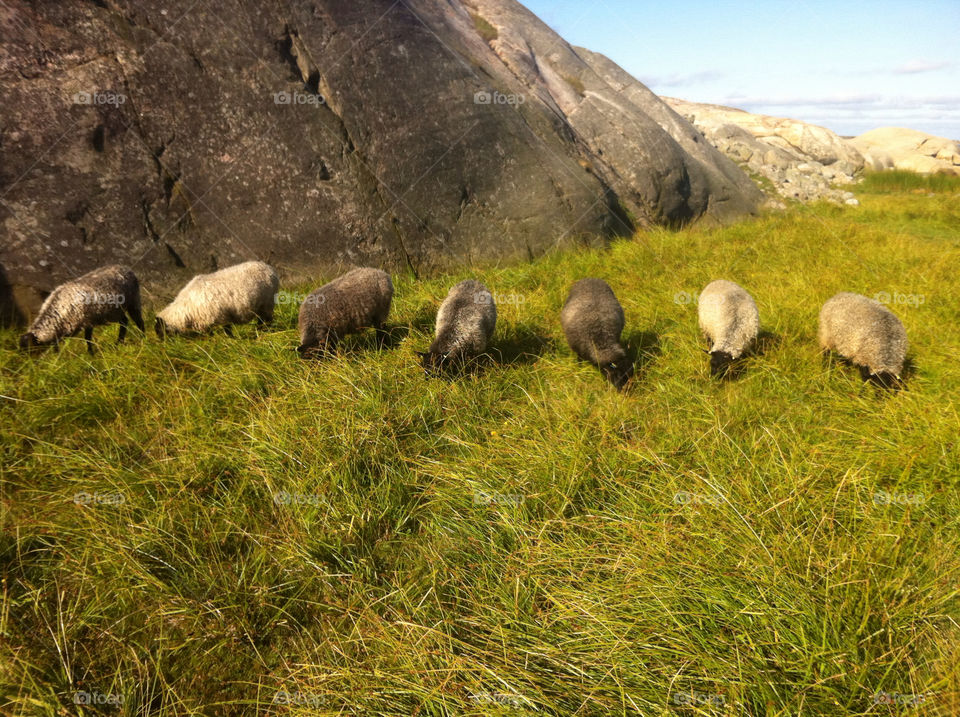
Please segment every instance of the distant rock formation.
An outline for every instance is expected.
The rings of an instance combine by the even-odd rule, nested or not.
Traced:
[[[514,0],[293,0],[285,2],[165,0],[61,0],[52,4],[7,0],[0,7],[0,152],[0,316],[23,318],[53,286],[99,265],[116,262],[135,266],[149,303],[164,301],[193,274],[256,258],[275,265],[289,282],[354,265],[370,265],[420,274],[467,262],[527,259],[582,237],[629,235],[637,225],[677,225],[697,220],[726,221],[756,210],[764,196],[738,167],[700,140],[696,130],[607,58],[573,48]]]
[[[664,101],[693,124],[719,150],[754,173],[768,179],[782,197],[804,201],[824,199],[838,203],[857,204],[852,192],[835,189],[830,184],[852,184],[856,174],[864,168],[864,159],[858,150],[829,129],[796,120],[755,114],[724,106],[698,103],[664,97]]]
[[[956,174],[960,175],[960,142],[909,129],[890,127],[871,130],[847,141],[863,155],[868,167],[874,170],[880,170],[893,168],[928,174],[937,173]]]

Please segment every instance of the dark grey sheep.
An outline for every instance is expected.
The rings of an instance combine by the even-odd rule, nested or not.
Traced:
[[[561,324],[568,343],[578,357],[598,367],[606,378],[618,389],[622,389],[632,375],[633,367],[620,341],[625,323],[624,312],[612,289],[605,281],[595,278],[586,278],[576,282],[571,288],[560,315]]]
[[[452,287],[440,307],[437,315],[435,338],[427,352],[418,352],[426,373],[443,371],[455,367],[463,367],[466,361],[483,353],[486,349],[496,327],[497,313],[493,296],[484,284],[475,280],[464,280]]]
[[[142,332],[144,327],[141,311],[141,299],[138,279],[130,269],[119,265],[109,265],[92,271],[78,278],[56,287],[44,302],[38,315],[27,332],[20,337],[20,348],[34,353],[52,344],[58,349],[60,340],[74,335],[83,329],[88,351],[93,354],[92,334],[94,326],[119,322],[118,342],[123,342],[127,332],[128,315]]]
[[[835,295],[824,304],[820,312],[818,338],[823,351],[833,350],[859,367],[863,380],[873,380],[885,386],[896,386],[900,384],[908,347],[906,332],[902,323],[891,311],[878,301],[859,294],[842,292]]]
[[[356,268],[312,292],[301,304],[298,322],[301,342],[297,349],[302,358],[313,358],[334,350],[337,342],[345,336],[372,327],[376,329],[378,341],[382,347],[387,335],[384,325],[390,310],[393,294],[393,286],[389,273],[371,268]]]

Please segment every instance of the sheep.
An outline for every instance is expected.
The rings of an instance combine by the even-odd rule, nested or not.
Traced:
[[[864,381],[870,380],[883,386],[894,387],[900,384],[908,347],[906,332],[902,323],[891,311],[878,301],[855,293],[842,292],[835,295],[824,304],[819,314],[819,343],[824,352],[828,353],[832,350],[858,367]]]
[[[172,302],[156,315],[155,328],[158,337],[162,339],[168,334],[202,333],[216,326],[223,326],[226,334],[232,336],[232,324],[246,323],[256,318],[261,325],[272,321],[279,279],[273,268],[261,261],[249,261],[208,274],[197,275],[183,287]]]
[[[299,311],[298,324],[301,341],[297,351],[303,359],[315,358],[334,350],[338,341],[347,335],[360,332],[371,326],[375,329],[379,346],[383,346],[387,336],[385,322],[390,310],[394,290],[389,273],[373,268],[356,268],[315,290],[302,303]]]
[[[127,334],[128,315],[140,330],[144,330],[141,308],[139,281],[131,269],[118,265],[109,265],[92,271],[55,288],[42,304],[40,311],[27,332],[20,337],[19,348],[37,354],[52,343],[58,351],[60,340],[75,335],[82,327],[88,351],[92,354],[94,350],[92,339],[94,326],[119,322],[118,343],[122,343]]]
[[[731,364],[741,358],[752,346],[757,339],[759,330],[759,312],[754,300],[747,291],[735,283],[721,279],[710,282],[699,295],[698,304],[699,327],[711,345],[709,350],[711,374],[715,376],[724,376]]]
[[[600,278],[585,278],[574,283],[562,308],[560,318],[563,330],[570,347],[578,357],[598,367],[609,382],[620,391],[633,374],[633,366],[620,342],[625,323],[624,312],[611,287]]]
[[[427,352],[417,352],[421,360],[421,364],[426,374],[439,373],[454,367],[463,367],[466,361],[484,353],[496,327],[497,313],[494,299],[487,287],[479,281],[469,279],[459,282],[450,289],[437,312],[435,338]]]

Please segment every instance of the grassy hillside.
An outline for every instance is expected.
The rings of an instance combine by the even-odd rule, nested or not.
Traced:
[[[0,541],[0,714],[75,714],[84,692],[107,714],[217,715],[269,713],[439,715],[522,714],[738,714],[761,715],[960,714],[959,348],[960,183],[896,187],[887,176],[862,186],[860,207],[805,206],[728,228],[650,232],[601,250],[561,252],[526,266],[480,269],[425,282],[396,276],[393,345],[378,353],[371,334],[346,342],[335,359],[307,364],[296,358],[295,303],[282,304],[274,328],[159,343],[153,335],[115,347],[116,328],[96,331],[101,351],[88,359],[81,338],[34,361],[14,352],[15,333],[0,333],[0,456],[3,514]],[[908,330],[914,367],[906,390],[892,395],[862,383],[854,369],[822,362],[815,339],[818,307],[837,290],[886,295]],[[413,353],[428,346],[435,310],[450,284],[467,276],[481,277],[498,296],[500,320],[492,358],[480,372],[452,382],[425,379]],[[559,332],[559,310],[568,285],[585,275],[606,277],[624,304],[638,374],[622,395],[605,386],[595,368],[576,362]],[[762,349],[737,380],[712,381],[697,329],[695,295],[711,278],[734,279],[755,294],[764,330]]]

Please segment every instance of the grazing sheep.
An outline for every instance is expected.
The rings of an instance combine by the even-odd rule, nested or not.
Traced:
[[[92,335],[94,326],[115,322],[119,322],[118,343],[123,342],[127,331],[128,315],[142,332],[144,328],[141,312],[141,299],[138,279],[130,269],[117,265],[109,265],[92,271],[78,278],[60,285],[47,297],[29,330],[20,337],[19,348],[32,352],[37,352],[52,344],[58,349],[60,340],[76,334],[82,327],[89,352],[93,353]]]
[[[378,342],[382,347],[387,335],[384,325],[390,310],[393,294],[393,286],[389,273],[371,268],[356,268],[312,292],[301,304],[298,322],[301,342],[297,349],[302,358],[314,358],[334,350],[336,343],[346,335],[358,333],[371,326],[376,330]]]
[[[452,287],[437,312],[435,338],[427,352],[418,352],[423,368],[427,374],[440,372],[453,367],[462,367],[468,359],[478,356],[484,352],[495,330],[497,315],[495,303],[492,295],[485,285],[475,280],[464,280]]]
[[[605,281],[595,278],[578,280],[572,287],[562,309],[560,319],[568,344],[578,357],[598,367],[606,378],[618,389],[622,389],[632,375],[633,367],[620,341],[625,322],[624,312],[612,289]]]
[[[197,275],[180,290],[173,302],[156,315],[155,329],[158,337],[163,338],[167,333],[178,334],[207,331],[215,326],[224,326],[225,333],[232,336],[232,324],[246,323],[256,318],[261,323],[270,322],[273,317],[275,297],[279,283],[275,270],[264,262],[249,261],[208,274]]]
[[[741,358],[757,339],[759,328],[759,313],[755,302],[748,292],[735,283],[725,280],[715,280],[707,285],[700,294],[698,301],[699,326],[712,346],[709,350],[712,375],[721,376],[725,374],[731,363]]]
[[[899,319],[880,302],[858,294],[842,292],[835,295],[824,304],[819,315],[819,342],[825,353],[833,350],[859,367],[863,380],[872,380],[886,386],[899,385],[905,361],[908,345],[905,329]]]

